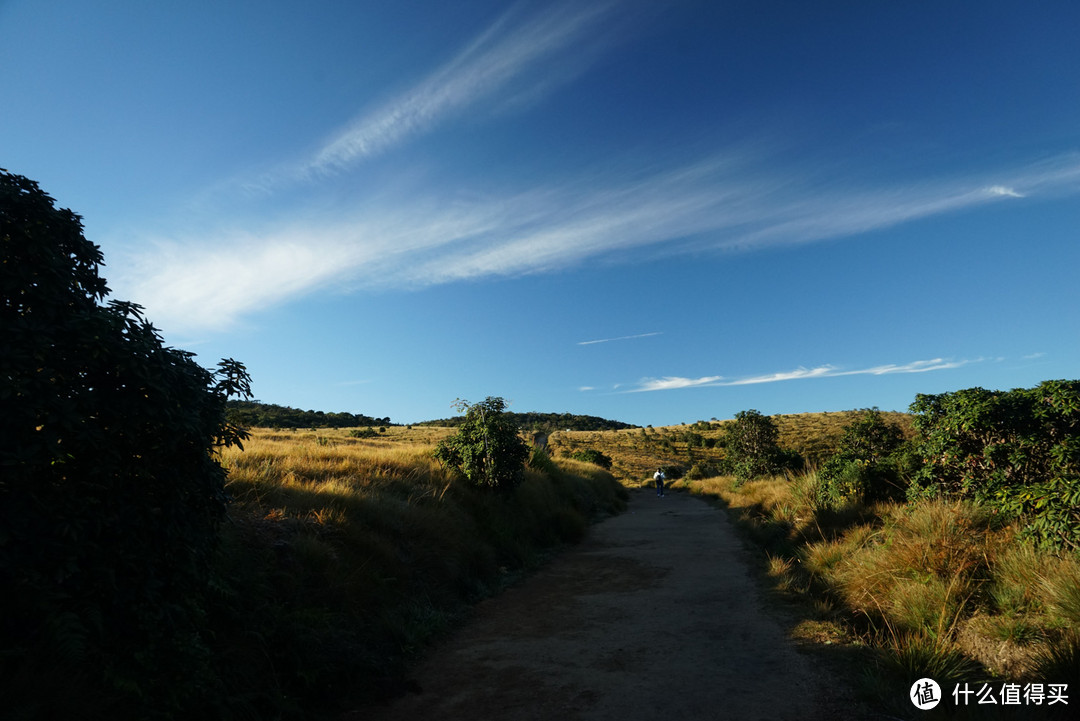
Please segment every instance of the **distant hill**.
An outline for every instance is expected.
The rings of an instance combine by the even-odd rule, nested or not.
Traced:
[[[864,416],[865,410],[842,411],[793,414],[773,416],[780,432],[779,443],[782,447],[798,451],[808,463],[815,466],[823,463],[838,450],[844,427],[856,422]],[[913,422],[914,418],[911,414],[892,411],[880,411],[881,417],[887,422],[899,426],[905,438],[909,439],[915,436]]]
[[[510,417],[519,428],[534,431],[545,431],[549,432],[559,430],[587,431],[618,430],[636,428],[637,426],[594,416],[565,413],[541,413],[533,412],[521,413],[507,412],[503,415]],[[461,424],[464,420],[464,415],[450,418],[422,422],[413,425],[446,426],[454,427]]]
[[[369,426],[387,426],[394,425],[389,418],[375,418],[361,414],[305,410],[254,401],[228,401],[226,415],[229,422],[241,427],[292,428],[335,428]]]
[[[549,446],[558,456],[570,456],[588,450],[599,451],[613,459],[613,474],[622,481],[634,484],[649,479],[657,467],[664,466],[672,477],[698,467],[699,472],[707,474],[718,472],[717,466],[725,453],[720,441],[732,420],[708,421],[662,427],[648,427],[629,432],[555,433],[549,441]],[[779,431],[779,446],[799,453],[812,468],[828,460],[838,449],[844,427],[862,418],[864,410],[792,414],[771,416]],[[888,422],[898,425],[906,439],[914,435],[913,416],[903,413],[884,411],[880,414]]]

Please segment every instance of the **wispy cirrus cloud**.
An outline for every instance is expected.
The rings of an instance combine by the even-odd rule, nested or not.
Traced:
[[[703,161],[654,163],[650,171],[578,173],[544,185],[487,192],[443,189],[438,183],[394,197],[353,198],[290,210],[286,200],[273,209],[274,218],[248,223],[244,232],[202,227],[198,232],[171,231],[138,238],[111,278],[119,296],[142,303],[160,326],[187,332],[228,329],[246,316],[315,292],[422,287],[467,280],[558,271],[592,259],[634,260],[632,251],[646,249],[654,256],[693,251],[743,252],[774,245],[805,243],[854,235],[941,214],[1044,195],[1080,191],[1080,155],[1065,155],[1036,165],[977,176],[934,178],[919,182],[873,184],[836,175],[826,182],[759,149],[719,149]],[[371,157],[396,147],[483,102],[495,107],[535,88],[548,88],[583,68],[604,43],[602,28],[615,19],[615,3],[564,4],[533,12],[511,10],[423,80],[373,110],[362,113],[306,158],[264,178],[261,186],[278,201],[283,181],[342,173]],[[217,222],[225,229],[241,222],[226,215]]]
[[[507,12],[460,51],[457,55],[419,82],[377,108],[362,113],[333,135],[298,169],[301,174],[316,174],[343,169],[428,131],[438,124],[463,113],[478,102],[505,94],[515,82],[529,77],[549,91],[554,84],[550,68],[539,74],[533,72],[558,58],[564,81],[576,73],[566,70],[566,52],[572,48],[582,59],[590,56],[583,48],[598,42],[597,25],[610,16],[614,3],[566,4],[548,6],[543,12],[525,15],[518,8]]]
[[[633,178],[588,178],[519,192],[447,197],[444,193],[379,198],[379,202],[330,215],[300,212],[279,222],[241,232],[199,233],[140,242],[137,254],[121,265],[113,284],[126,297],[146,305],[155,322],[187,331],[226,329],[245,315],[319,291],[367,288],[416,288],[478,278],[553,272],[601,257],[627,261],[638,248],[669,255],[692,250],[751,251],[763,247],[846,237],[919,219],[999,202],[1022,202],[1034,195],[1080,191],[1080,156],[1065,156],[1056,164],[998,174],[1008,183],[988,183],[985,178],[954,178],[903,185],[852,188],[838,180],[828,187],[798,179],[797,168],[781,174],[746,153],[728,152],[698,163],[665,169]]]
[[[727,378],[718,375],[695,378],[688,378],[669,376],[661,378],[647,378],[642,380],[634,387],[623,390],[623,393],[647,392],[688,388],[730,386],[737,386],[817,378],[863,375],[883,375],[901,373],[918,373],[957,368],[982,360],[956,360],[937,358],[928,360],[922,360],[900,365],[890,364],[861,369],[847,370],[831,365],[825,365],[812,368],[799,368],[791,371],[737,378]]]
[[[609,338],[584,341],[578,342],[577,345],[584,346],[625,340],[629,340],[657,336],[662,334],[662,332],[651,332],[647,333]]]
[[[649,378],[641,380],[637,387],[627,389],[621,392],[626,393],[681,389],[686,388],[714,386],[723,384],[724,376],[709,376],[697,378],[689,378],[668,376],[661,378]]]

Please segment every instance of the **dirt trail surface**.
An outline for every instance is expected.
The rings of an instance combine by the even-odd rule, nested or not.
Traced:
[[[480,605],[473,620],[433,652],[414,674],[417,690],[384,706],[361,709],[354,717],[379,721],[538,720],[753,719],[810,721],[852,716],[834,696],[837,684],[789,642],[781,624],[766,611],[743,548],[725,514],[701,500],[679,492],[660,500],[651,491],[634,492],[628,511],[594,526],[586,540],[516,587]]]

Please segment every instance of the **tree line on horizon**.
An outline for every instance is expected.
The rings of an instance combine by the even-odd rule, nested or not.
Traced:
[[[553,432],[559,430],[586,431],[619,430],[638,428],[638,426],[595,416],[566,413],[551,413],[529,412],[519,413],[502,411],[502,416],[510,423],[520,429],[538,432]],[[433,426],[458,427],[466,422],[467,416],[462,415],[444,419],[431,420],[413,424],[419,426]]]
[[[226,414],[228,422],[239,427],[280,428],[346,428],[380,426],[385,427],[403,425],[392,422],[389,417],[378,418],[359,413],[306,410],[253,400],[230,400],[227,405]],[[528,412],[523,413],[503,412],[507,422],[522,430],[537,432],[552,432],[558,430],[591,431],[632,429],[639,426],[594,416],[566,413],[550,413]],[[411,424],[417,426],[459,427],[467,420],[465,415],[442,419],[429,420]]]
[[[361,414],[307,410],[256,401],[230,400],[227,405],[226,417],[229,422],[240,427],[283,428],[347,428],[367,426],[385,426],[398,425],[391,422],[389,417],[377,418]]]

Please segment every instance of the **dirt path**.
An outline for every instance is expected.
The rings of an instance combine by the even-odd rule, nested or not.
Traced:
[[[682,492],[658,500],[652,491],[634,492],[628,512],[593,527],[587,540],[559,557],[530,579],[481,605],[474,620],[439,647],[415,673],[418,690],[386,706],[363,710],[356,717],[385,721],[426,719],[483,721],[489,719],[561,721],[612,719],[631,721],[650,719],[797,719],[801,721],[852,716],[834,696],[837,685],[792,646],[779,622],[765,611],[743,549],[724,513]]]

